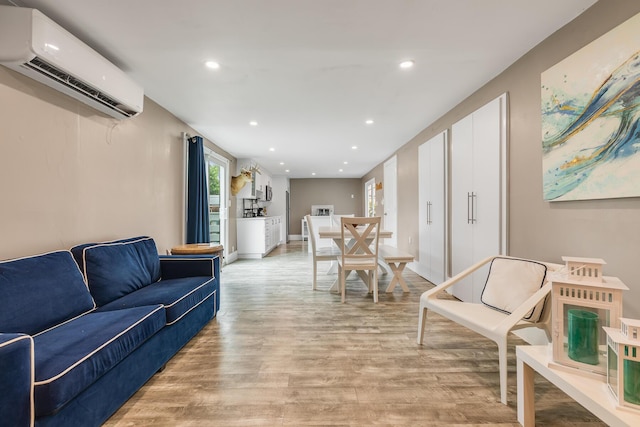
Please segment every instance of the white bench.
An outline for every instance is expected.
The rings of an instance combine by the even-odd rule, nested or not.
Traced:
[[[378,257],[379,263],[386,265],[393,273],[393,277],[388,286],[385,292],[392,292],[397,284],[399,283],[405,293],[410,291],[405,281],[402,276],[402,273],[407,264],[414,261],[414,256],[409,253],[400,250],[390,245],[379,245],[378,252]]]

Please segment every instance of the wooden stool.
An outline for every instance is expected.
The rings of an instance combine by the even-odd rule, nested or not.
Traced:
[[[223,246],[211,243],[198,243],[194,244],[185,244],[176,246],[171,249],[171,255],[197,255],[206,254],[217,255],[220,259],[220,265],[222,265],[223,255]]]

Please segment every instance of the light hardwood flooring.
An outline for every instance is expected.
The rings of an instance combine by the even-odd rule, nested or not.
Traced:
[[[321,264],[317,291],[311,291],[311,260],[304,243],[295,242],[280,247],[263,260],[240,260],[224,267],[222,273],[221,309],[217,316],[107,422],[107,426],[392,426],[517,425],[514,345],[524,343],[516,337],[510,338],[509,361],[509,406],[502,405],[499,400],[497,349],[492,342],[430,312],[424,347],[416,344],[419,297],[431,284],[407,269],[404,274],[412,292],[403,294],[398,286],[393,294],[380,293],[379,304],[374,304],[370,295],[354,275],[347,288],[347,303],[341,304],[339,295],[326,292],[336,276],[324,274],[326,264]],[[541,377],[536,376],[536,413],[538,426],[598,426],[603,425],[591,414]],[[381,289],[385,288],[390,278],[381,276]]]

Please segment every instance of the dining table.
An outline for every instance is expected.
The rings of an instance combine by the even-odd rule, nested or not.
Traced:
[[[318,227],[318,234],[319,238],[329,238],[333,240],[339,249],[343,248],[344,246],[342,238],[341,226],[336,224],[337,225],[323,226]],[[379,229],[379,239],[391,238],[393,234],[390,230]],[[363,281],[366,286],[369,287],[368,280],[368,276],[365,271],[358,270],[357,273]],[[334,282],[329,290],[331,292],[339,292],[339,277]],[[333,263],[329,272],[337,272],[337,263]],[[375,238],[375,233],[371,233],[367,240],[369,244]]]

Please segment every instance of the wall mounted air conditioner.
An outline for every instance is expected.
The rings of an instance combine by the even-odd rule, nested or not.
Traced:
[[[143,111],[143,89],[132,80],[122,71],[91,48],[37,10],[10,6],[0,6],[0,64],[54,88],[116,118],[132,117]]]

